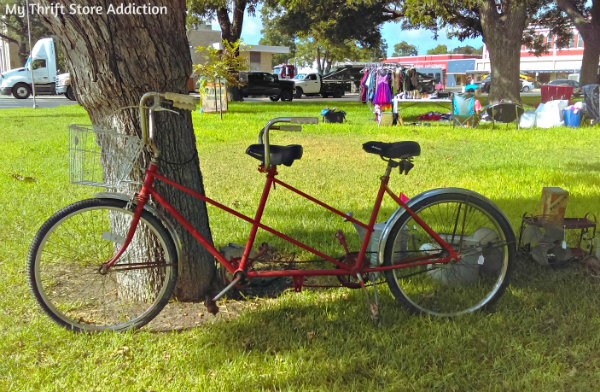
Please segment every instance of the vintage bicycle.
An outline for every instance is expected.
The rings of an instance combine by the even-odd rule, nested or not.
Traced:
[[[376,285],[384,279],[397,302],[414,313],[449,317],[487,308],[500,298],[507,287],[516,251],[515,237],[507,218],[495,204],[477,192],[456,188],[432,189],[405,201],[387,186],[393,169],[407,175],[414,165],[412,158],[420,155],[420,144],[410,141],[392,143],[368,142],[362,146],[365,151],[380,157],[386,165],[368,223],[362,222],[276,178],[280,165],[289,166],[303,157],[303,148],[299,145],[275,145],[270,143],[270,131],[300,131],[303,124],[316,124],[317,118],[274,118],[259,132],[259,143],[248,146],[246,153],[260,162],[257,169],[267,177],[255,216],[249,217],[159,174],[159,152],[152,140],[154,111],[175,109],[194,110],[195,102],[192,97],[170,93],[146,93],[140,101],[142,139],[88,126],[70,126],[71,175],[81,184],[109,186],[101,181],[112,176],[121,184],[126,181],[138,156],[144,148],[151,152],[152,158],[145,171],[141,190],[133,195],[108,192],[96,194],[94,198],[77,202],[58,211],[42,225],[31,244],[27,264],[28,282],[37,302],[54,321],[70,330],[92,332],[109,330],[120,331],[142,327],[154,318],[170,300],[176,283],[181,246],[175,225],[178,221],[219,261],[230,277],[229,283],[212,301],[217,300],[231,289],[256,278],[275,277],[292,277],[296,291],[301,291],[306,276],[336,276],[347,287],[364,289],[366,280],[371,281],[377,299]],[[363,237],[359,251],[350,251],[340,230],[335,234],[345,252],[340,258],[327,255],[261,223],[268,196],[276,184],[309,200],[352,223]],[[242,257],[227,259],[201,235],[154,188],[154,181],[161,181],[242,219],[252,224]],[[258,229],[263,229],[331,263],[332,268],[257,270],[252,251]],[[100,182],[86,182],[84,177],[91,172],[81,156],[94,151],[105,168]],[[382,201],[387,193],[399,206],[385,223],[375,224]],[[107,175],[106,164],[113,155],[125,160]],[[371,303],[372,316],[377,317],[377,303]],[[155,202],[164,207],[165,213],[157,210]],[[94,147],[87,147],[91,139]]]

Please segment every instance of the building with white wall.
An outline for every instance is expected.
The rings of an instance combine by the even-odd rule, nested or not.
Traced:
[[[582,38],[577,30],[573,27],[573,35],[568,48],[558,49],[556,46],[556,37],[552,36],[549,29],[541,28],[537,28],[536,33],[544,36],[544,41],[549,49],[547,53],[537,57],[529,52],[529,48],[522,44],[521,51],[521,62],[520,69],[522,73],[526,73],[536,77],[539,82],[546,83],[552,80],[567,78],[569,74],[579,72],[582,64],[583,52],[585,45]],[[483,50],[483,55],[481,59],[476,61],[475,71],[479,73],[491,71],[489,51],[484,43]]]
[[[241,50],[241,55],[249,62],[249,71],[273,72],[272,61],[273,54],[282,54],[289,53],[289,47],[260,45],[249,44]],[[191,48],[192,60],[194,64],[202,64],[205,60],[195,49],[200,46],[204,47],[212,45],[220,45],[221,41],[221,32],[218,30],[213,30],[211,24],[206,24],[188,33],[188,38]]]

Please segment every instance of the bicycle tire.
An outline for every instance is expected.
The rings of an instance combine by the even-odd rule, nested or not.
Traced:
[[[460,261],[452,264],[430,264],[385,271],[386,281],[398,303],[414,313],[446,317],[451,317],[479,310],[489,309],[503,294],[508,284],[516,255],[516,243],[513,231],[502,213],[493,205],[479,198],[458,193],[444,193],[426,197],[410,208],[457,251],[460,247]],[[408,257],[423,256],[429,255],[433,258],[441,257],[442,247],[417,224],[409,213],[405,212],[392,227],[384,251],[383,266],[390,266]],[[470,212],[479,213],[479,217],[468,215]]]
[[[178,264],[176,248],[169,233],[159,220],[149,212],[143,211],[131,244],[113,267],[105,274],[100,274],[100,266],[114,255],[126,237],[133,212],[125,208],[127,203],[121,200],[96,198],[76,202],[58,211],[47,220],[38,231],[30,246],[27,263],[27,273],[29,286],[38,304],[56,323],[72,331],[83,332],[121,331],[140,328],[152,320],[167,304],[173,292],[177,280]],[[148,264],[139,263],[142,257]]]

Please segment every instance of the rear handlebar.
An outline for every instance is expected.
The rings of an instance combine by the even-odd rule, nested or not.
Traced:
[[[158,150],[152,143],[154,126],[153,115],[154,111],[171,111],[177,114],[176,112],[161,106],[162,102],[169,101],[174,108],[193,111],[196,107],[197,100],[193,97],[186,95],[167,92],[167,93],[150,92],[143,95],[140,101],[140,116],[143,142],[158,156]],[[318,124],[318,117],[283,117],[270,120],[264,128],[259,132],[259,144],[263,144],[265,149],[264,162],[265,167],[269,168],[270,164],[269,137],[269,130],[273,129],[277,130],[298,132],[302,130],[302,125],[284,125],[274,126],[278,123],[305,124]],[[153,98],[153,104],[149,107],[147,103],[150,98]]]
[[[267,124],[259,133],[259,144],[264,144],[264,164],[265,168],[270,168],[270,155],[269,132],[270,129],[286,131],[302,131],[302,126],[287,125],[273,126],[277,123],[307,124],[318,124],[318,117],[286,117],[284,118],[277,118],[270,120]]]

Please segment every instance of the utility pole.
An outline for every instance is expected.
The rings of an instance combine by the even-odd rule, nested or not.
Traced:
[[[33,109],[37,108],[36,100],[35,87],[35,83],[33,73],[33,60],[32,53],[31,36],[30,25],[29,8],[29,4],[28,0],[26,0],[26,7],[27,23],[28,31],[29,53],[30,53],[29,60],[29,67],[32,85],[33,103]]]

